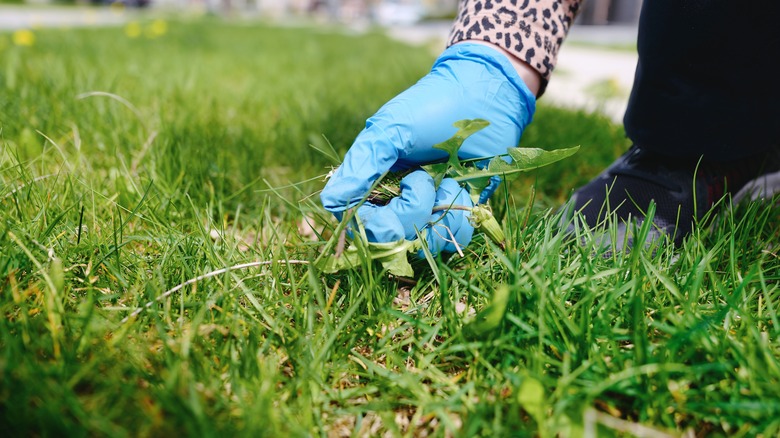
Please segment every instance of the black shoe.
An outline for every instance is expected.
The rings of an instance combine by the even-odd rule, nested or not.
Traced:
[[[645,220],[652,202],[655,206],[653,223],[644,239],[646,245],[665,236],[678,245],[693,230],[693,226],[726,195],[731,195],[732,202],[738,202],[745,197],[753,199],[769,197],[780,191],[780,149],[774,149],[767,153],[729,162],[709,162],[697,159],[679,159],[657,154],[635,145],[603,172],[587,184],[575,191],[565,207],[564,220],[568,221],[566,226],[569,232],[573,232],[579,227],[605,238],[602,243],[614,243],[617,248],[633,247],[636,232]]]

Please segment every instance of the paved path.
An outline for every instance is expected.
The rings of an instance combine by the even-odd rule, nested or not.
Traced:
[[[125,10],[110,8],[41,6],[22,6],[0,5],[0,30],[12,30],[45,27],[72,27],[91,26],[112,25],[121,24],[127,20]]]
[[[570,45],[566,45],[560,50],[558,63],[545,94],[540,100],[554,105],[602,112],[617,122],[621,122],[633,81],[637,57],[634,53]]]

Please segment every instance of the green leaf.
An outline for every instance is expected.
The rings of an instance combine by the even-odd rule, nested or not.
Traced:
[[[490,176],[486,176],[484,177],[476,177],[468,180],[467,187],[472,200],[476,204],[477,204],[481,194],[488,186],[490,182]]]
[[[497,175],[505,175],[514,173],[519,171],[513,163],[509,163],[501,156],[496,156],[491,159],[486,167],[482,169],[474,167],[469,167],[469,172],[461,175],[462,180],[457,178],[460,181],[468,181],[468,186],[471,194],[478,197],[485,188],[489,185],[491,177]]]
[[[429,174],[433,178],[435,187],[438,188],[442,180],[447,176],[447,172],[449,169],[449,163],[433,163],[435,164],[424,165],[420,167]]]
[[[369,242],[365,245],[365,249],[361,250],[359,245],[351,245],[337,257],[335,255],[324,258],[315,266],[324,273],[333,273],[344,270],[353,269],[361,266],[361,261],[367,258],[380,262],[383,268],[391,274],[396,276],[413,277],[414,273],[407,257],[408,253],[417,250],[417,242],[402,239],[396,242],[379,243]]]
[[[510,173],[519,169],[517,163],[512,163],[508,162],[503,158],[500,155],[491,159],[485,169],[487,172],[504,173]]]
[[[508,148],[508,155],[513,159],[513,163],[516,168],[524,170],[530,170],[545,166],[568,157],[579,151],[579,146],[570,148],[558,149],[549,151],[536,148]]]
[[[315,262],[315,266],[321,271],[325,273],[335,273],[342,270],[353,269],[360,266],[360,255],[356,246],[351,246],[343,252],[338,257],[334,255],[327,257],[322,257],[317,261]]]
[[[509,300],[510,291],[507,286],[503,285],[495,291],[491,304],[489,304],[476,315],[473,320],[466,322],[463,327],[463,333],[468,337],[482,337],[492,332],[498,328],[504,317]]]
[[[369,243],[368,246],[372,259],[379,261],[384,269],[393,276],[413,277],[414,273],[407,257],[408,253],[413,250],[417,242],[405,240],[401,240],[397,242],[381,243]]]
[[[488,126],[489,122],[483,119],[467,119],[458,121],[452,125],[459,129],[451,138],[441,143],[434,145],[433,148],[445,151],[449,154],[447,163],[452,170],[457,171],[464,171],[465,169],[458,158],[458,152],[465,140],[470,136]]]
[[[462,183],[467,182],[469,186],[469,190],[472,195],[479,195],[489,183],[490,178],[497,175],[505,177],[515,173],[527,171],[548,165],[573,155],[579,150],[579,146],[570,148],[560,149],[549,151],[536,148],[507,148],[507,154],[513,161],[509,164],[500,156],[493,157],[485,168],[481,169],[471,166],[462,166],[460,170],[447,172],[449,176]]]
[[[523,380],[519,389],[517,398],[520,405],[532,416],[539,426],[540,432],[544,430],[544,426],[546,422],[545,408],[545,389],[540,381],[527,375]]]

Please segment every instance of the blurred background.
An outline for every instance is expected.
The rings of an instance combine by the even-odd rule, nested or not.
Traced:
[[[255,20],[286,24],[337,25],[348,31],[359,33],[378,28],[391,37],[412,45],[426,45],[435,55],[444,48],[452,21],[457,12],[458,0],[0,0],[0,30],[36,29],[42,27],[64,27],[120,25],[143,16],[185,17],[189,15],[206,15],[241,20]],[[643,0],[586,0],[559,54],[555,72],[544,97],[543,102],[557,106],[601,112],[617,123],[621,121],[632,84],[636,62],[636,41],[638,18]]]
[[[107,5],[116,4],[130,7],[145,8],[151,7],[187,10],[200,10],[212,13],[239,13],[265,16],[271,18],[314,17],[348,23],[363,21],[384,25],[413,24],[424,20],[439,19],[451,19],[456,13],[458,0],[0,0],[0,4],[33,5]],[[631,24],[637,21],[642,0],[588,0],[584,4],[577,22],[592,25]]]

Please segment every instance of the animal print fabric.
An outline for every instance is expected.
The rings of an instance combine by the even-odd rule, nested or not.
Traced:
[[[579,9],[582,0],[461,0],[457,16],[449,37],[448,46],[465,40],[483,40],[501,46],[539,72],[543,79],[542,93],[555,65],[558,51]]]

